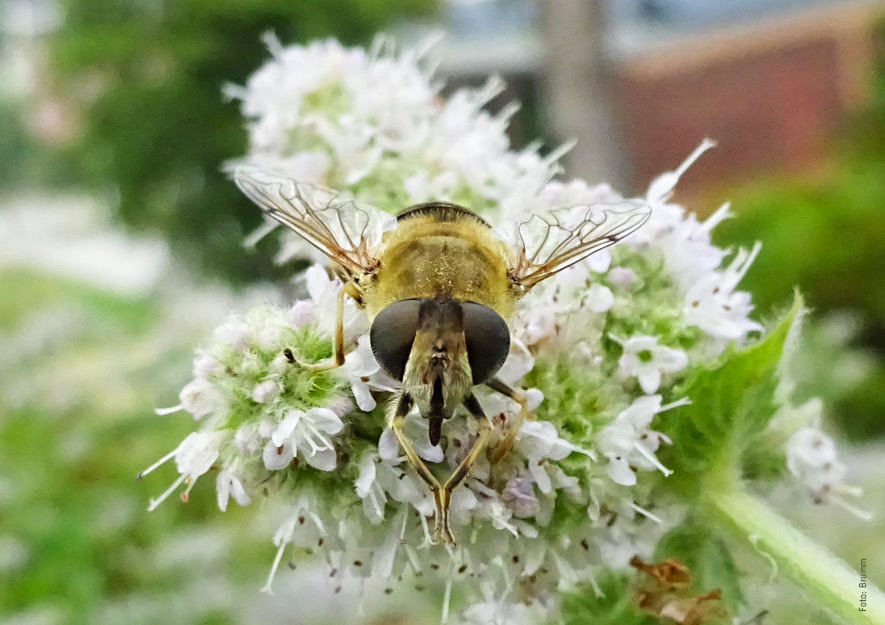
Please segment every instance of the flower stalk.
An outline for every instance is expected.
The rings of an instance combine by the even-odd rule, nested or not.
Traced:
[[[812,540],[772,509],[764,501],[750,493],[740,485],[734,484],[728,487],[713,489],[706,494],[708,517],[721,532],[750,546],[776,563],[778,573],[797,585],[810,599],[846,623],[862,625],[885,625],[885,594],[868,580],[861,580],[861,575],[817,543]]]

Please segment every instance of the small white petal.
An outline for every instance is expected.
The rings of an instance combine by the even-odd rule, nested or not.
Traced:
[[[593,284],[589,289],[587,295],[587,306],[591,311],[600,313],[608,311],[614,305],[614,296],[611,290],[606,286],[598,284]]]
[[[251,501],[250,497],[243,486],[240,480],[235,476],[231,475],[231,488],[230,493],[239,506],[244,506],[249,505]]]
[[[267,403],[272,401],[279,395],[280,389],[276,380],[267,380],[254,387],[251,396],[254,401],[258,403]]]
[[[161,416],[165,416],[183,410],[183,406],[181,404],[166,408],[155,408],[154,411],[156,415]]]
[[[292,435],[305,413],[299,410],[290,410],[272,433],[271,440],[275,446],[279,447],[285,443]]]
[[[534,359],[531,353],[523,342],[518,339],[514,338],[511,341],[511,346],[507,358],[496,376],[509,385],[516,385],[534,366]]]
[[[314,424],[316,428],[323,432],[330,434],[337,434],[343,429],[344,425],[340,417],[332,410],[328,408],[311,408],[304,416],[305,419],[310,421]]]
[[[358,378],[352,378],[351,383],[351,388],[356,402],[359,409],[365,412],[370,412],[377,406],[377,402],[371,392],[367,383],[363,382]]]
[[[216,432],[194,432],[187,436],[182,442],[176,452],[175,459],[179,472],[194,478],[207,472],[219,456],[219,446],[223,434]]]
[[[428,437],[425,442],[413,443],[414,448],[419,457],[431,463],[438,463],[443,461],[444,457],[444,453],[442,447],[439,445],[431,445]]]
[[[294,456],[293,455],[292,447],[288,443],[284,444],[281,448],[272,441],[269,441],[265,446],[262,454],[264,465],[268,470],[278,470],[289,466]]]
[[[596,273],[604,273],[608,271],[611,264],[611,256],[609,250],[603,249],[591,255],[587,260],[587,264],[590,270]]]
[[[293,305],[289,312],[289,318],[293,325],[297,327],[309,324],[314,320],[314,306],[312,302],[307,300],[300,300]]]
[[[661,371],[657,368],[649,368],[641,371],[637,376],[641,389],[647,394],[651,394],[656,392],[660,386],[661,380]]]
[[[361,498],[365,498],[376,478],[376,465],[373,453],[367,453],[363,455],[358,464],[358,469],[359,473],[355,485],[357,495]]]
[[[632,486],[636,484],[637,479],[635,474],[630,468],[627,462],[623,460],[619,460],[612,458],[609,462],[606,468],[607,473],[612,480],[618,484],[626,486]]]
[[[324,471],[332,471],[336,468],[337,462],[336,453],[334,449],[323,449],[311,454],[307,454],[306,459],[308,463],[315,468]]]
[[[624,267],[615,267],[609,271],[608,275],[611,282],[617,286],[625,287],[633,284],[636,280],[636,274],[632,269]]]
[[[546,471],[545,467],[536,462],[529,462],[529,470],[536,484],[541,492],[548,495],[553,489],[552,483],[550,478]]]
[[[219,509],[224,512],[226,510],[230,494],[230,482],[225,471],[220,471],[217,477],[216,481],[217,501]]]
[[[531,412],[537,409],[541,404],[543,402],[544,396],[543,392],[539,389],[535,388],[530,388],[525,391],[527,402],[527,410]]]
[[[688,365],[688,357],[684,350],[660,346],[655,354],[655,358],[663,371],[671,373],[679,371]]]
[[[227,505],[231,495],[240,506],[248,505],[251,501],[242,484],[238,478],[227,470],[223,470],[219,472],[216,482],[218,505],[222,511],[226,511]]]
[[[390,462],[397,460],[400,455],[400,446],[391,428],[387,427],[383,431],[379,440],[378,447],[379,456],[384,460]]]
[[[309,296],[314,303],[322,302],[322,300],[334,286],[334,282],[330,279],[326,270],[320,265],[316,264],[311,266],[305,271],[304,276]]]
[[[197,378],[184,387],[180,393],[179,397],[182,407],[197,419],[212,413],[222,408],[224,404],[220,393],[208,380]]]

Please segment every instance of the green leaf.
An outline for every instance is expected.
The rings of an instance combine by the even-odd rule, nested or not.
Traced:
[[[655,561],[661,561],[676,557],[686,566],[693,576],[693,589],[698,595],[717,588],[722,590],[722,601],[735,613],[743,599],[739,583],[739,572],[732,556],[724,542],[711,535],[708,528],[689,522],[671,530],[658,543],[655,554]]]
[[[672,410],[662,418],[658,428],[672,439],[673,444],[660,452],[662,462],[677,471],[666,483],[683,496],[694,496],[700,487],[700,476],[708,480],[726,478],[733,480],[742,476],[745,453],[754,445],[776,410],[774,394],[779,379],[778,368],[788,336],[802,309],[802,299],[797,295],[790,310],[763,339],[745,348],[730,347],[716,366],[709,368],[701,367],[690,373],[686,381],[675,390],[675,397],[689,397],[691,404]]]
[[[582,584],[573,589],[562,594],[561,601],[561,622],[565,625],[645,625],[660,625],[660,621],[651,616],[640,611],[635,604],[632,583],[628,577],[609,574],[597,581],[604,596],[598,596],[589,584]]]

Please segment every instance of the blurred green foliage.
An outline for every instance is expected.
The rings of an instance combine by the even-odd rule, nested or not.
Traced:
[[[37,145],[25,130],[18,101],[13,98],[0,97],[0,183],[7,187],[13,184],[17,186],[42,180],[42,176],[35,174],[34,169],[39,163]]]
[[[763,249],[741,285],[752,293],[763,317],[782,306],[797,285],[813,312],[800,348],[805,356],[796,364],[801,379],[799,398],[821,396],[843,432],[857,440],[885,433],[885,319],[885,293],[880,276],[881,258],[885,245],[885,149],[881,159],[846,159],[822,176],[793,177],[756,183],[732,195],[738,218],[724,222],[716,231],[718,245],[750,245],[755,239],[763,240]],[[850,332],[838,329],[829,316],[839,311],[852,311]],[[864,361],[864,372],[835,370],[843,360]],[[852,383],[841,383],[848,375]],[[885,125],[885,110],[880,124]]]
[[[817,317],[834,311],[851,310],[856,317],[854,331],[837,346],[812,327],[811,334],[818,334],[814,345],[803,346],[811,359],[804,384],[808,396],[822,394],[845,432],[856,439],[885,434],[885,359],[885,294],[880,273],[882,255],[885,250],[885,69],[885,17],[876,26],[875,78],[869,105],[849,121],[842,135],[834,142],[834,159],[823,169],[755,180],[730,193],[738,218],[724,222],[716,231],[717,245],[748,245],[758,239],[763,241],[763,251],[747,275],[743,286],[753,293],[754,301],[765,314],[786,303],[797,285]],[[866,359],[868,372],[853,385],[833,386],[833,360],[820,360],[816,378],[812,373],[815,357],[834,357],[847,344],[856,348],[870,346],[877,351],[855,354]]]
[[[131,299],[27,270],[0,270],[0,343],[4,344],[0,364],[0,613],[18,622],[82,624],[175,622],[184,624],[241,622],[232,608],[238,597],[255,595],[273,550],[266,537],[243,531],[243,514],[234,506],[223,516],[216,509],[212,479],[194,490],[187,506],[174,499],[150,514],[146,510],[149,496],[158,494],[175,475],[172,466],[159,470],[151,483],[135,481],[136,473],[172,448],[193,426],[189,419],[153,416],[148,407],[174,398],[182,380],[187,379],[193,337],[182,323],[173,335],[167,330],[169,322],[154,299]],[[213,588],[227,589],[224,594],[208,592]]]
[[[879,324],[875,331],[879,339],[885,339],[885,292],[879,284],[880,261],[885,242],[885,153],[881,161],[871,159],[846,162],[820,176],[794,177],[753,183],[732,196],[739,218],[724,222],[717,230],[718,244],[747,244],[758,238],[763,240],[763,252],[754,263],[743,284],[751,291],[758,306],[767,311],[785,302],[791,295],[795,284],[799,286],[812,308],[822,310],[853,309],[863,312],[866,318]]]
[[[204,271],[239,283],[274,277],[270,245],[257,255],[243,252],[241,239],[260,223],[260,214],[218,170],[224,161],[245,154],[246,136],[237,103],[224,101],[221,90],[225,83],[241,84],[270,55],[261,41],[262,34],[273,31],[284,44],[332,36],[346,43],[366,43],[393,18],[432,12],[435,0],[325,0],[321,2],[294,2],[290,0],[157,0],[149,3],[126,0],[61,0],[66,20],[50,40],[53,86],[78,110],[79,136],[63,153],[58,168],[70,183],[117,191],[117,215],[129,226],[157,231],[168,237],[178,257]]]

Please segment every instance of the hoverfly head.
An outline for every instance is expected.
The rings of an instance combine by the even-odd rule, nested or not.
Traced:
[[[388,305],[373,321],[370,337],[375,357],[386,372],[403,383],[403,390],[413,397],[422,416],[429,419],[429,434],[431,443],[435,445],[440,441],[442,420],[449,418],[471,391],[472,377],[465,339],[463,309],[459,301],[445,295],[432,298],[401,300]]]
[[[442,295],[432,298],[401,300],[386,306],[373,321],[370,338],[375,357],[386,373],[403,382],[403,390],[413,397],[422,415],[429,419],[430,442],[436,446],[440,438],[442,421],[451,417],[454,411],[469,395],[474,385],[484,383],[495,375],[502,365],[509,351],[510,341],[509,329],[503,319],[492,308],[470,301],[464,302]]]

